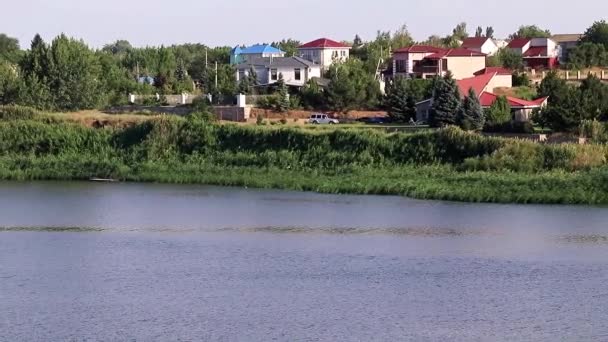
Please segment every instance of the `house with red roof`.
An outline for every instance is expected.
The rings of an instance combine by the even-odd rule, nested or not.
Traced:
[[[502,88],[501,83],[503,82],[498,72],[484,73],[474,77],[458,80],[457,83],[462,98],[468,94],[471,88],[477,94],[482,108],[487,109],[491,107],[498,97],[494,92],[498,88]],[[531,101],[508,96],[506,98],[510,105],[514,121],[524,122],[529,120],[534,109],[545,107],[549,98],[545,97]],[[429,111],[432,105],[432,98],[427,100],[417,103],[416,108],[418,121],[427,121],[429,116]]]
[[[463,48],[475,51],[486,54],[486,55],[491,56],[498,52],[499,48],[495,41],[491,38],[483,37],[469,37],[464,39],[461,48]]]
[[[300,57],[322,67],[323,69],[327,69],[334,63],[338,61],[344,61],[349,58],[350,51],[351,47],[345,44],[326,38],[321,38],[302,45],[298,47],[298,50]]]
[[[480,52],[463,48],[457,48],[449,49],[423,45],[415,45],[410,47],[398,49],[393,52],[393,77],[400,76],[419,78],[431,78],[437,76],[443,76],[447,71],[451,71],[455,79],[460,79],[470,77],[476,72],[485,68],[486,64],[486,55]]]
[[[534,69],[553,69],[559,65],[559,58],[561,54],[560,47],[556,42],[549,38],[534,38],[530,39],[524,38],[518,38],[512,40],[507,47],[512,51],[522,56],[525,66]]]

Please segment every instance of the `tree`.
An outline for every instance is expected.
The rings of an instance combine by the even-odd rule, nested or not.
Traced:
[[[475,37],[482,37],[483,35],[483,28],[480,26],[478,26],[475,34]]]
[[[600,44],[604,46],[604,48],[608,50],[608,23],[604,20],[597,21],[590,27],[586,31],[581,38],[581,42],[585,43],[589,43]]]
[[[11,63],[18,63],[22,53],[19,46],[19,41],[15,38],[8,37],[6,34],[0,34],[0,61],[7,61]]]
[[[325,101],[324,94],[322,89],[314,79],[308,81],[300,92],[301,100],[304,107],[310,109],[322,109],[325,105]]]
[[[489,27],[486,27],[485,37],[493,39],[494,37],[494,30],[492,26],[487,26]]]
[[[353,47],[358,47],[362,45],[363,43],[363,42],[360,36],[357,34],[354,39],[353,42]]]
[[[5,61],[0,61],[0,105],[12,104],[17,102],[19,98],[20,89],[21,85],[15,66]]]
[[[608,115],[608,86],[602,83],[599,78],[592,74],[589,74],[587,78],[581,82],[579,89],[580,99],[580,108],[582,119],[593,120],[605,119]]]
[[[585,68],[597,66],[608,66],[608,51],[604,45],[590,42],[584,42],[569,50],[567,54],[568,58],[568,64],[569,68],[574,69]]]
[[[487,66],[498,66],[514,70],[523,70],[523,61],[522,56],[518,54],[510,49],[506,48],[502,48],[493,56],[489,57],[487,62]]]
[[[330,80],[326,93],[326,97],[327,103],[331,109],[338,111],[346,111],[355,108],[359,109],[370,108],[377,108],[381,96],[379,83],[375,78],[373,74],[368,71],[365,64],[360,60],[352,58],[344,62],[335,64],[331,66],[328,72],[328,77]]]
[[[117,40],[117,41],[111,44],[109,44],[105,45],[102,49],[102,51],[110,53],[114,55],[124,55],[129,51],[133,49],[132,45],[126,40]]]
[[[459,89],[449,70],[444,77],[437,82],[434,94],[432,99],[432,103],[429,114],[430,114],[430,124],[434,127],[444,127],[449,125],[453,125],[457,123],[457,116],[459,112],[461,104]]]
[[[568,131],[576,129],[585,116],[582,109],[580,90],[567,84],[565,80],[559,78],[556,72],[550,72],[543,80],[540,85],[538,91],[540,96],[549,97],[548,106],[541,111],[536,117],[535,121],[540,122],[556,131]],[[588,87],[595,87],[589,83]]]
[[[442,47],[443,45],[443,38],[437,35],[432,35],[428,37],[428,39],[423,43],[426,45],[428,45],[438,47]]]
[[[288,88],[284,80],[283,74],[279,72],[278,79],[276,84],[278,99],[276,107],[276,110],[280,112],[285,112],[289,110],[290,106],[290,102],[289,97]]]
[[[457,25],[453,30],[453,32],[452,36],[456,39],[461,41],[468,37],[469,35],[467,31],[467,23],[463,22]]]
[[[481,131],[485,124],[485,114],[481,105],[479,101],[478,97],[473,88],[470,88],[468,95],[464,98],[460,113],[458,120],[459,126],[465,130]]]
[[[507,99],[505,96],[499,96],[490,107],[485,114],[486,114],[486,126],[490,128],[497,128],[505,124],[510,122],[512,119],[511,109]]]
[[[389,116],[396,122],[406,122],[410,117],[411,112],[410,103],[408,103],[408,98],[412,98],[408,93],[408,86],[406,78],[400,76],[387,84],[385,99],[385,105],[387,108]]]
[[[291,39],[286,39],[288,40],[283,39],[282,41],[272,43],[271,45],[285,52],[286,56],[290,57],[299,55],[298,51],[298,47],[302,44],[301,43],[300,41]]]
[[[519,27],[518,31],[514,33],[509,36],[510,39],[525,38],[531,39],[532,38],[547,38],[551,37],[551,32],[548,30],[544,30],[535,25],[525,25]]]

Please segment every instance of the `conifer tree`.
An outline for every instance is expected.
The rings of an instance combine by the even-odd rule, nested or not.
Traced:
[[[457,118],[461,105],[460,95],[458,87],[449,70],[444,77],[437,82],[432,101],[430,112],[430,125],[434,127],[444,127],[449,125],[453,125],[457,123]]]

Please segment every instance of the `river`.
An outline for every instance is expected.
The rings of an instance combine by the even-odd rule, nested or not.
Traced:
[[[562,341],[608,341],[608,209],[599,207],[472,204],[414,200],[400,197],[350,196],[200,186],[42,182],[24,183],[0,183],[0,341]]]

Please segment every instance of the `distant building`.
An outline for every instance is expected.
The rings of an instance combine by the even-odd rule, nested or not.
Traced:
[[[242,48],[238,46],[231,50],[230,59],[230,64],[233,65],[243,63],[250,59],[255,58],[285,57],[285,53],[281,50],[270,45],[264,44],[258,44],[248,47]]]
[[[398,49],[393,52],[393,77],[398,76],[403,76],[417,78],[429,78],[445,75],[448,70],[452,73],[455,79],[460,79],[474,76],[474,73],[486,68],[486,54],[473,50],[461,48],[449,49],[423,45],[415,45],[410,47]]]
[[[498,97],[494,92],[500,88],[504,88],[506,84],[511,84],[507,79],[507,73],[501,70],[492,72],[484,73],[477,76],[456,81],[462,98],[468,94],[471,88],[478,96],[482,108],[487,109],[491,107]],[[505,96],[511,108],[512,116],[513,120],[521,122],[528,121],[534,109],[545,107],[549,98],[545,97],[531,101],[509,96]],[[429,112],[432,106],[432,98],[427,100],[417,103],[416,108],[417,116],[417,120],[426,122],[429,118]],[[509,74],[508,78],[512,77]]]
[[[574,48],[579,44],[581,37],[582,39],[582,34],[556,34],[550,38],[557,43],[560,48],[560,52],[559,59],[560,63],[564,63],[567,62],[568,56],[569,51]]]
[[[496,43],[493,39],[485,37],[468,37],[470,38],[465,38],[461,46],[461,48],[467,49],[475,51],[491,56],[497,53],[499,49],[498,45]]]
[[[318,65],[320,65],[322,69],[327,69],[335,62],[348,60],[351,47],[347,45],[325,38],[321,38],[302,45],[298,47],[299,56],[304,59]]]
[[[524,38],[518,38],[512,40],[507,47],[512,51],[522,56],[525,66],[530,68],[537,69],[541,68],[548,69],[556,68],[559,64],[560,48],[556,42],[549,38],[534,38],[530,39]]]
[[[287,85],[300,87],[305,85],[311,78],[321,78],[321,66],[306,60],[299,57],[268,57],[264,58],[251,58],[246,62],[236,65],[236,78],[237,82],[249,75],[250,70],[254,70],[256,74],[258,83],[263,86],[273,84],[277,82],[282,73],[284,81]]]

